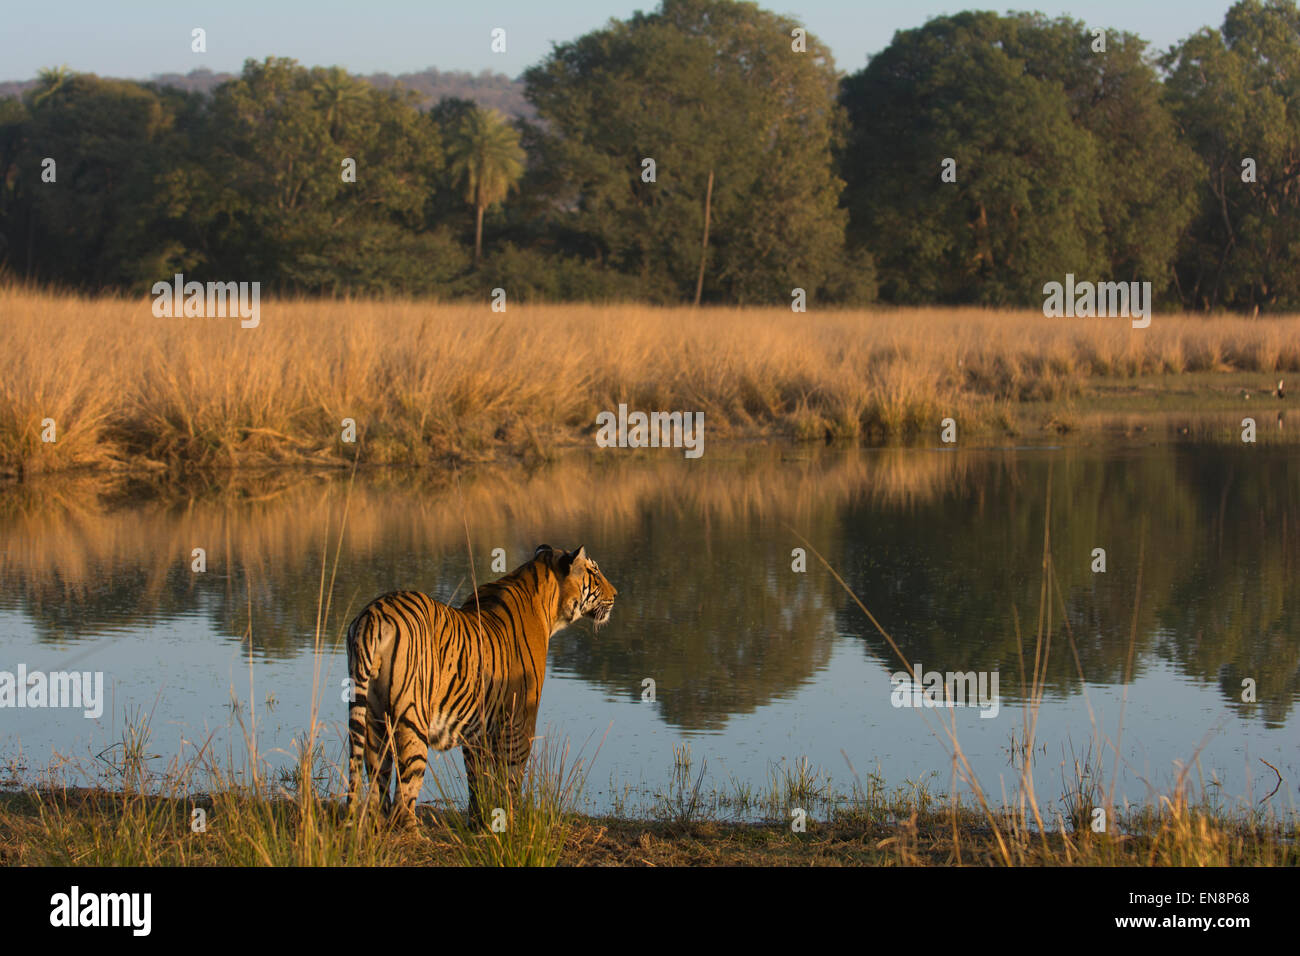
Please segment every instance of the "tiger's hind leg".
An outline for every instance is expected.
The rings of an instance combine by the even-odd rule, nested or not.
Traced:
[[[398,794],[397,817],[399,822],[408,827],[413,827],[417,824],[414,809],[421,790],[428,762],[429,739],[427,727],[421,728],[405,720],[397,726],[394,736],[394,743],[397,756],[398,778]]]
[[[365,788],[366,778],[364,772],[366,761],[366,745],[367,741],[365,699],[349,708],[349,722],[348,726],[349,748],[347,806],[350,814],[356,812],[360,804]]]
[[[386,814],[391,807],[390,785],[393,762],[393,747],[392,738],[385,720],[368,715],[366,726],[366,744],[364,753],[369,784],[366,801],[372,812]]]

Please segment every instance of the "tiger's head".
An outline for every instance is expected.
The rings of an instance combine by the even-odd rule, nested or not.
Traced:
[[[535,558],[543,557],[556,574],[560,584],[559,611],[556,623],[558,628],[574,623],[583,616],[590,617],[598,628],[609,622],[617,591],[601,572],[597,564],[585,553],[585,546],[570,552],[555,549],[548,545],[540,545],[535,552]]]

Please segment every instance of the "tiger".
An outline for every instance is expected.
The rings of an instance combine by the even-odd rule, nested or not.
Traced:
[[[498,580],[483,585],[457,609],[415,591],[393,591],[375,599],[351,621],[345,642],[353,695],[349,707],[349,806],[354,806],[363,790],[362,763],[386,813],[393,810],[389,789],[394,753],[398,772],[396,819],[408,827],[415,825],[414,807],[422,786],[430,745],[441,752],[460,745],[465,766],[471,823],[480,823],[480,784],[484,774],[499,766],[507,769],[510,792],[518,795],[533,739],[549,641],[553,635],[586,615],[599,629],[609,621],[617,591],[582,547],[571,553],[542,544],[530,560]]]

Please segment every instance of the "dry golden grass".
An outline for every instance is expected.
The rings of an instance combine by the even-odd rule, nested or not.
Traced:
[[[596,413],[626,401],[633,408],[705,412],[709,438],[765,432],[806,440],[845,436],[886,442],[933,429],[948,415],[975,431],[1007,424],[1009,408],[1019,403],[1068,400],[1092,381],[1195,372],[1259,371],[1262,382],[1300,369],[1300,318],[1157,316],[1148,330],[1133,330],[1126,319],[1047,319],[1037,312],[939,309],[791,313],[784,308],[704,309],[585,305],[514,307],[500,315],[483,306],[404,301],[263,301],[260,327],[243,330],[237,318],[155,318],[148,299],[86,298],[11,287],[0,289],[4,349],[0,367],[0,471],[24,473],[81,466],[149,468],[217,467],[284,462],[341,463],[359,453],[366,462],[422,463],[446,458],[473,460],[501,453],[542,455],[593,430]],[[343,418],[355,419],[360,440],[353,446],[340,441]],[[41,421],[56,421],[57,442],[41,442]]]

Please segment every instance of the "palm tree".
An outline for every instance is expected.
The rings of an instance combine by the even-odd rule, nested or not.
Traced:
[[[340,67],[332,67],[328,69],[316,71],[311,90],[317,95],[317,100],[326,110],[326,121],[332,140],[339,140],[339,125],[344,108],[362,97],[361,84]]]
[[[74,74],[66,65],[49,68],[43,68],[38,71],[37,84],[31,100],[33,107],[39,104],[45,99],[57,92]]]
[[[330,139],[338,140],[339,123],[342,121],[344,108],[363,97],[364,89],[360,82],[348,75],[347,71],[331,65],[328,70],[313,70],[312,92],[316,95],[316,102],[325,108],[325,121],[329,128]]]
[[[523,175],[525,154],[519,143],[518,133],[499,111],[474,108],[460,120],[455,129],[448,149],[449,171],[454,181],[463,184],[465,201],[476,208],[476,225],[474,265],[478,266],[481,256],[483,215],[486,209],[504,200]]]

